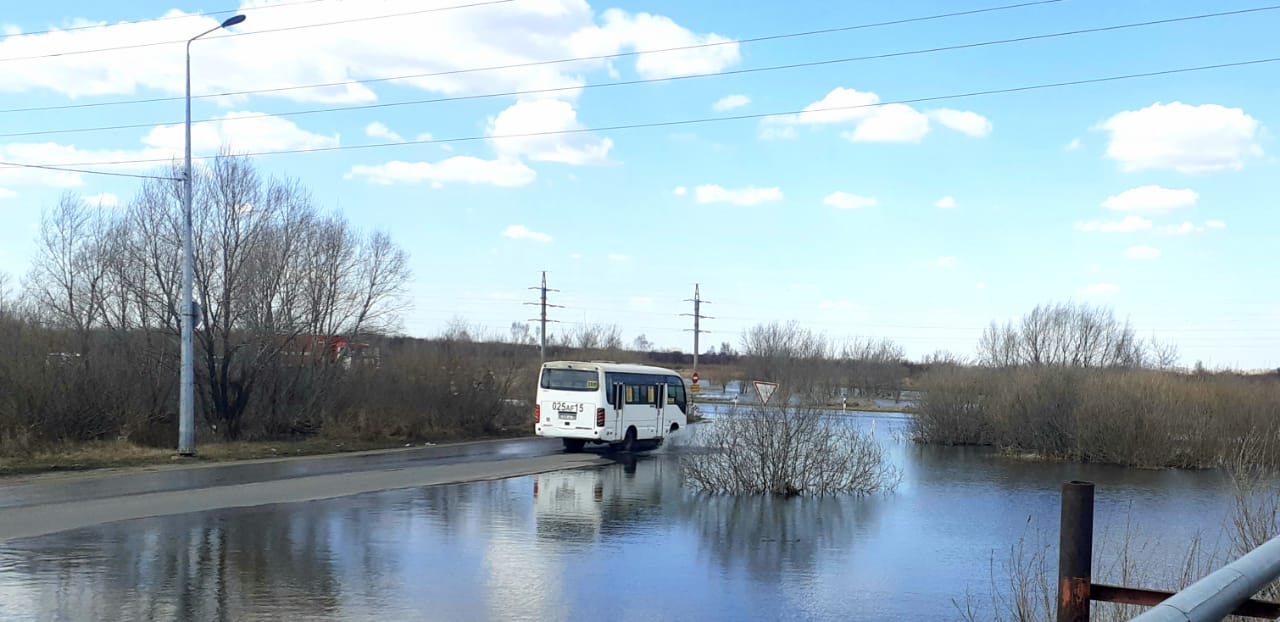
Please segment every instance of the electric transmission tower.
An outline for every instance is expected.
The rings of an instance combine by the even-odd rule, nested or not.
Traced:
[[[693,372],[697,373],[698,360],[700,348],[700,334],[710,331],[702,330],[700,326],[700,320],[705,319],[715,319],[701,314],[701,304],[710,304],[710,301],[701,300],[699,284],[695,284],[695,293],[693,299],[686,299],[685,302],[694,302],[694,312],[691,314],[681,314],[682,316],[693,317],[694,325],[692,329],[685,329],[685,332],[694,332]]]
[[[535,321],[540,323],[540,354],[541,362],[545,363],[546,358],[547,326],[547,322],[558,322],[555,320],[549,320],[547,313],[548,308],[563,308],[562,305],[548,304],[547,297],[548,292],[557,292],[560,290],[548,289],[547,286],[546,271],[542,271],[541,285],[529,288],[530,290],[540,290],[540,302],[526,302],[525,305],[535,305],[540,306],[540,318],[536,318],[529,321]]]

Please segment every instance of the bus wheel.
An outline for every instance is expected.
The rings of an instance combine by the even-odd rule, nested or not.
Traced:
[[[624,452],[631,453],[637,449],[637,433],[635,427],[629,427],[622,444],[622,449]]]
[[[564,438],[563,441],[565,451],[569,453],[577,453],[583,451],[585,444],[585,440],[579,439]]]

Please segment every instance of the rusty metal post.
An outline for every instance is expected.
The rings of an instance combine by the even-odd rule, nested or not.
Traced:
[[[1062,493],[1060,533],[1057,622],[1088,622],[1090,615],[1091,560],[1092,552],[1094,498],[1094,484],[1089,482],[1072,481],[1062,485]]]

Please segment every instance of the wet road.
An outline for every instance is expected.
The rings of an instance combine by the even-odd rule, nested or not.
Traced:
[[[570,468],[602,465],[610,462],[598,454],[564,454],[558,441],[544,439],[521,439],[341,456],[285,459],[247,464],[207,466],[36,482],[0,487],[0,541],[41,535],[117,521],[219,509],[320,500],[377,491],[504,478]]]
[[[557,439],[524,438],[508,440],[472,442],[371,452],[277,459],[231,464],[205,464],[176,468],[161,467],[156,470],[77,474],[66,478],[30,481],[0,479],[0,508],[8,508],[107,498],[149,493],[190,490],[212,487],[246,484],[337,473],[347,473],[545,456],[561,453],[562,445]]]

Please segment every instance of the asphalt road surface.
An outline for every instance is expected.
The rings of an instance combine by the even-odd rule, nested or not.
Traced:
[[[171,467],[0,480],[0,541],[41,535],[116,521],[225,508],[308,501],[383,490],[505,478],[557,470],[609,464],[609,460],[598,454],[564,454],[559,440],[535,438],[457,444],[326,456],[273,459],[243,463]]]

